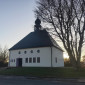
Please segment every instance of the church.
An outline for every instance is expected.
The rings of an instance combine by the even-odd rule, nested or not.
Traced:
[[[40,19],[37,18],[35,22],[34,29],[34,31],[30,33],[21,40],[19,42],[9,49],[9,67],[64,67],[63,51],[61,48],[56,42],[49,34],[45,29],[41,29],[41,23]]]

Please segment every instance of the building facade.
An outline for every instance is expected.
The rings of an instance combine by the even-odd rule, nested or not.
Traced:
[[[35,22],[36,26],[35,24],[35,30],[36,31],[32,32],[25,37],[15,45],[11,48],[9,50],[9,66],[12,67],[64,67],[63,51],[55,41],[48,33],[46,30],[41,30],[40,21],[38,18]]]

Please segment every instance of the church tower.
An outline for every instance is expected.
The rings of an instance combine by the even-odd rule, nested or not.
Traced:
[[[34,31],[38,31],[41,30],[41,26],[40,23],[41,25],[41,20],[38,18],[35,20]]]

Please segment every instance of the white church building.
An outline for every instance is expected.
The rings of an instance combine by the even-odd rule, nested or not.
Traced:
[[[40,26],[41,22],[40,19],[37,18],[35,22],[34,30],[35,31],[28,34],[28,35],[21,40],[11,48],[9,50],[9,66],[12,67],[64,67],[63,51],[60,47],[56,42],[49,34],[45,29],[43,31],[41,28],[41,24]]]

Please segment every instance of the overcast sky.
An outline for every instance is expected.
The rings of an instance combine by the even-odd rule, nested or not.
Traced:
[[[15,44],[25,36],[32,31],[33,31],[34,27],[33,29],[35,19],[34,10],[36,6],[36,0],[0,0],[0,44],[3,48],[5,45],[9,48],[13,46]]]

